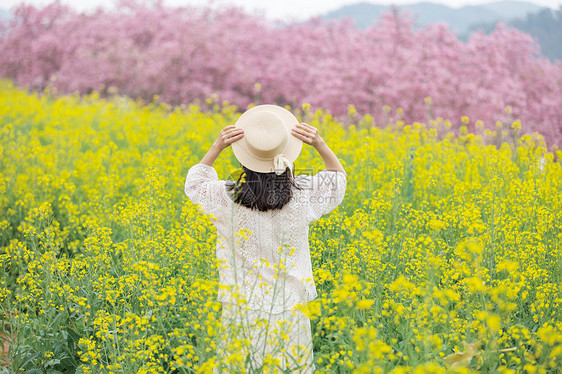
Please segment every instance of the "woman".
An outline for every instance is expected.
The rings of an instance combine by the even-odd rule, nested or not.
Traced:
[[[308,224],[331,211],[341,203],[345,194],[346,174],[338,158],[320,136],[316,128],[300,122],[286,109],[272,105],[259,105],[243,113],[235,125],[225,127],[201,161],[189,170],[185,185],[185,192],[192,202],[199,205],[205,213],[212,215],[218,234],[216,253],[219,264],[219,299],[222,303],[222,324],[225,329],[217,344],[218,370],[260,372],[264,367],[295,372],[314,372],[310,320],[302,311],[307,302],[317,297],[313,276],[308,241]],[[303,142],[315,148],[325,163],[325,169],[312,176],[304,175],[293,177],[293,163],[299,155]],[[236,182],[220,181],[212,165],[221,152],[230,145],[244,171]]]

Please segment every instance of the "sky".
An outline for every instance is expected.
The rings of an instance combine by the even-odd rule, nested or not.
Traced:
[[[319,15],[338,8],[345,5],[357,3],[364,1],[378,4],[395,5],[401,5],[421,2],[422,0],[346,0],[212,0],[216,7],[225,4],[233,4],[242,7],[248,11],[266,15],[264,16],[274,19],[282,19],[286,21],[306,19],[313,16]],[[62,3],[70,5],[76,9],[82,11],[89,11],[101,6],[105,8],[109,8],[114,4],[116,0],[60,0]],[[454,7],[460,7],[466,5],[473,5],[494,2],[498,0],[423,0],[424,1],[438,3]],[[37,5],[44,5],[51,2],[50,0],[0,0],[0,8],[8,9],[22,2]],[[210,0],[163,0],[165,4],[176,6],[187,5],[185,4],[195,5],[208,4]],[[522,0],[527,2],[556,9],[562,5],[562,0]]]

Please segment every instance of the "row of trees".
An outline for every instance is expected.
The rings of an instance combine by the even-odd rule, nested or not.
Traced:
[[[530,13],[524,18],[511,21],[508,25],[526,33],[532,36],[539,43],[542,55],[552,60],[562,60],[562,5],[558,10],[546,9],[536,13]],[[471,31],[480,30],[490,34],[495,28],[497,23],[485,23],[472,26]]]
[[[402,108],[405,121],[425,121],[430,117],[445,117],[458,124],[462,116],[470,117],[469,128],[473,128],[476,120],[483,120],[486,126],[493,127],[496,121],[504,119],[507,105],[511,108],[511,117],[521,119],[524,131],[534,130],[543,133],[551,144],[560,143],[562,130],[562,65],[537,57],[538,47],[531,37],[512,28],[500,26],[488,35],[475,32],[466,43],[458,40],[454,32],[441,23],[416,30],[412,19],[397,13],[388,14],[367,30],[356,30],[351,23],[315,20],[291,25],[273,25],[235,8],[217,10],[187,7],[175,8],[157,3],[150,5],[124,0],[114,11],[100,10],[93,14],[78,13],[57,2],[41,8],[23,5],[14,10],[15,16],[0,32],[0,74],[22,85],[41,90],[50,85],[63,92],[100,90],[106,94],[112,85],[121,93],[151,101],[155,95],[172,105],[206,99],[214,94],[244,109],[250,102],[298,105],[305,103],[328,109],[335,115],[344,115],[352,103],[360,112],[373,114],[376,121],[386,117],[389,108]]]

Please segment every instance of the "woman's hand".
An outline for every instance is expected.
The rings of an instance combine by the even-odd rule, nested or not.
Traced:
[[[223,128],[214,144],[217,148],[221,151],[228,147],[234,142],[240,139],[244,136],[243,129],[241,128],[236,128],[235,125],[230,125]]]
[[[324,140],[320,136],[317,128],[314,127],[305,123],[298,124],[292,129],[291,134],[305,143],[312,146],[316,149],[324,143]]]
[[[292,129],[292,135],[301,140],[305,143],[314,147],[322,158],[325,164],[327,170],[338,171],[346,174],[342,164],[334,153],[320,136],[316,127],[314,127],[305,123],[301,123]]]
[[[230,125],[223,128],[220,133],[217,139],[200,162],[200,163],[205,165],[212,166],[214,162],[219,155],[223,150],[229,146],[234,142],[240,139],[244,136],[243,129],[237,128],[233,125]]]

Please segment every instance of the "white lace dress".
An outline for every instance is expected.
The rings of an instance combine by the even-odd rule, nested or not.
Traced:
[[[308,240],[308,224],[330,212],[342,202],[346,186],[345,173],[323,170],[313,176],[301,175],[294,178],[300,189],[293,189],[293,197],[282,209],[263,212],[250,209],[233,202],[224,181],[219,180],[215,169],[206,165],[198,164],[189,169],[185,184],[185,192],[192,202],[199,205],[205,213],[211,215],[218,234],[216,253],[219,264],[219,299],[223,304],[223,325],[230,326],[223,336],[251,342],[244,349],[247,357],[244,366],[259,370],[265,359],[270,366],[278,361],[280,369],[296,368],[303,372],[313,369],[310,320],[294,306],[313,300],[317,296],[313,275]],[[219,356],[232,355],[239,345],[231,339],[218,344]],[[300,360],[286,355],[296,354]],[[235,358],[227,360],[231,365]]]

